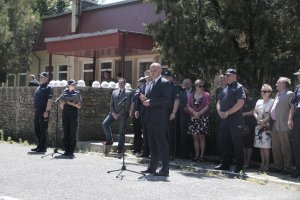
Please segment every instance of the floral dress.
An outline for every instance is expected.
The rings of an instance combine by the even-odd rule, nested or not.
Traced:
[[[255,134],[254,143],[254,147],[259,148],[266,148],[270,149],[271,147],[271,137],[270,124],[267,122],[264,127],[260,127],[258,124],[255,128]],[[270,99],[268,102],[264,102],[263,99],[261,99],[257,101],[256,106],[254,112],[256,112],[258,116],[259,119],[261,119],[265,118],[265,115],[268,115],[270,111],[273,104],[274,99]]]
[[[192,116],[191,120],[188,125],[188,129],[187,134],[191,134],[193,135],[198,134],[198,135],[202,134],[207,135],[209,134],[209,117],[207,113],[208,112],[205,113],[198,118],[200,119],[194,119]],[[209,105],[210,101],[210,99],[209,94],[205,92],[201,98],[197,99],[194,97],[194,93],[190,94],[188,104],[194,111],[198,112],[202,109],[207,105]]]

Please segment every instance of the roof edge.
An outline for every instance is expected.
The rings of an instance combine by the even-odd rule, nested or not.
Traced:
[[[48,43],[51,42],[55,42],[69,40],[81,38],[92,37],[96,36],[107,35],[115,33],[130,33],[142,35],[148,36],[152,36],[151,35],[139,32],[128,31],[124,30],[116,29],[110,29],[108,30],[96,32],[84,33],[70,35],[64,36],[54,37],[46,38],[45,37],[44,42]]]

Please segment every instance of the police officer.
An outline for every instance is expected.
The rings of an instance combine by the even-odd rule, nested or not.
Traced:
[[[48,84],[48,76],[49,76],[48,72],[42,72],[42,73],[38,75],[40,79],[40,86],[35,90],[34,101],[35,114],[34,117],[34,128],[35,134],[37,138],[37,147],[33,149],[31,149],[31,151],[38,152],[42,152],[42,153],[46,152],[47,148],[48,132],[47,133],[48,125],[48,120],[52,103],[52,93],[53,93],[52,89]]]
[[[62,121],[64,134],[63,138],[64,146],[65,150],[64,155],[70,158],[74,158],[74,152],[76,145],[76,133],[77,125],[78,111],[81,107],[81,100],[82,102],[81,96],[79,91],[75,90],[76,88],[77,82],[76,82],[72,79],[67,82],[67,87],[63,92],[60,98],[60,107],[63,111],[62,112]]]
[[[237,82],[237,71],[234,69],[229,69],[225,72],[227,85],[223,90],[219,97],[216,108],[221,119],[220,126],[221,147],[222,153],[221,160],[221,164],[213,169],[220,170],[230,170],[231,157],[230,156],[231,144],[233,144],[235,154],[236,158],[236,164],[235,168],[233,172],[238,173],[242,170],[243,166],[243,120],[242,109],[246,96],[242,85]]]
[[[170,70],[165,70],[162,74],[164,78],[166,78],[171,84],[171,96],[168,111],[169,120],[168,118],[169,125],[168,130],[170,154],[170,160],[174,160],[177,146],[176,143],[177,143],[176,138],[178,133],[176,131],[176,115],[179,105],[179,98],[180,88],[173,83],[173,76]]]
[[[294,174],[292,174],[293,177],[298,178],[300,177],[300,84],[296,86],[296,87],[294,96],[291,102],[292,104],[289,115],[288,124],[289,128],[292,129],[293,147],[294,157],[295,161],[296,171]],[[300,69],[294,74],[294,76],[295,74],[300,82]]]

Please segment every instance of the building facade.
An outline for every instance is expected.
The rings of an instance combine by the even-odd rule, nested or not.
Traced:
[[[72,0],[72,11],[57,15],[50,16],[43,18],[40,30],[35,41],[34,50],[32,54],[32,63],[29,71],[23,72],[17,75],[7,75],[7,82],[2,84],[2,86],[26,86],[28,82],[27,78],[29,74],[38,74],[43,71],[47,71],[51,73],[51,79],[56,80],[65,80],[72,79],[85,81],[86,85],[91,85],[94,80],[102,82],[104,71],[109,71],[112,79],[116,80],[117,73],[121,73],[124,78],[130,83],[135,86],[138,79],[149,66],[153,62],[160,62],[160,56],[153,52],[153,39],[150,35],[146,33],[146,26],[152,23],[164,20],[164,13],[156,13],[155,5],[151,3],[144,3],[139,0],[129,0],[117,3],[104,5],[98,5],[82,9],[82,5],[79,0]]]

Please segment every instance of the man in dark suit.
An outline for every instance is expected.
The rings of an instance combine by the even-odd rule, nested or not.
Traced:
[[[188,97],[194,90],[192,86],[192,81],[189,79],[185,79],[182,84],[183,90],[180,92],[179,97],[180,103],[179,103],[180,123],[180,144],[179,157],[182,158],[189,158],[191,153],[193,152],[193,140],[190,134],[187,134],[188,127],[188,123],[191,117],[185,110],[187,106]]]
[[[170,83],[166,79],[161,76],[162,69],[160,63],[152,63],[150,67],[150,75],[152,79],[152,82],[150,86],[149,91],[147,95],[141,95],[140,98],[146,108],[146,112],[145,114],[147,125],[148,134],[150,149],[150,153],[151,157],[149,166],[147,170],[141,171],[144,173],[154,173],[155,176],[169,176],[169,148],[167,135],[168,117],[168,105],[170,102],[171,91],[171,87]],[[158,167],[159,157],[162,163],[162,168],[157,173],[156,171]]]
[[[110,111],[108,115],[103,122],[102,125],[104,131],[106,136],[106,140],[105,145],[112,145],[113,141],[111,129],[110,127],[113,122],[118,120],[119,122],[119,134],[118,149],[118,153],[122,153],[124,151],[125,135],[126,121],[129,115],[130,96],[131,92],[131,91],[125,89],[125,85],[126,81],[125,79],[121,78],[118,83],[119,83],[119,89],[117,89],[112,92],[110,104]],[[122,103],[120,102],[126,97],[127,97]]]

